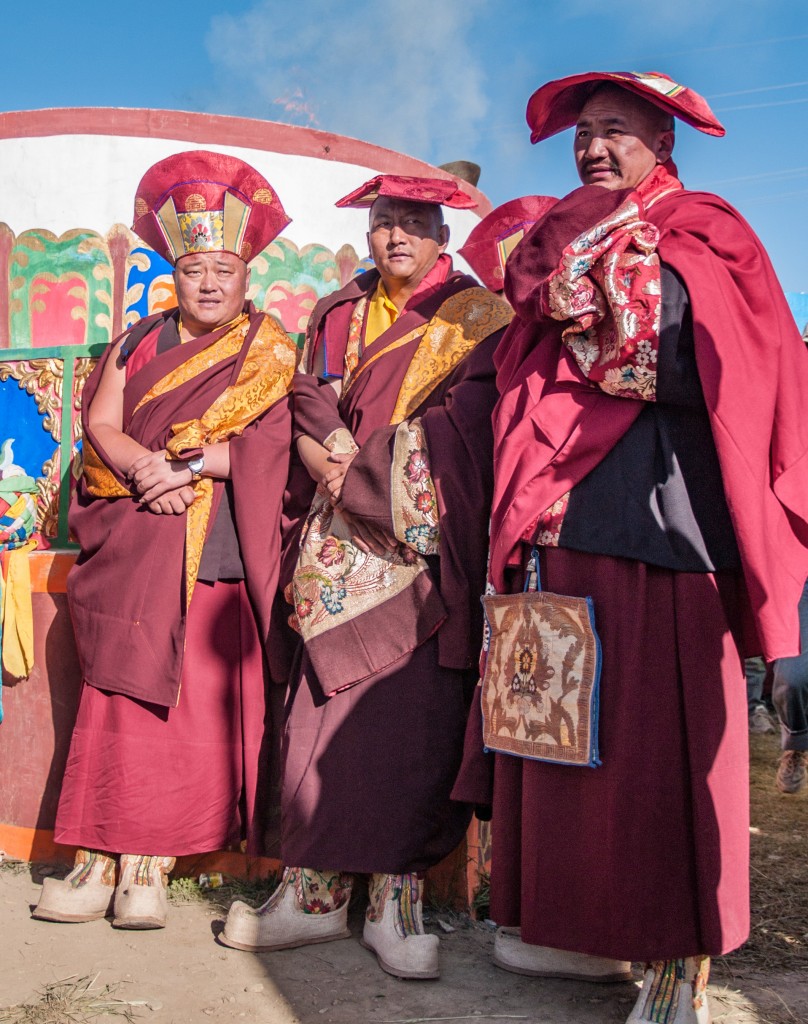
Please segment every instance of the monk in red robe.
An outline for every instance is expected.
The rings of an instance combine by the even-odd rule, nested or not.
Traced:
[[[115,927],[141,929],[165,925],[167,877],[177,855],[220,850],[243,840],[256,852],[260,840],[261,774],[267,655],[277,642],[270,625],[277,584],[281,508],[292,433],[288,393],[296,363],[296,347],[277,322],[246,302],[250,256],[258,253],[290,222],[270,185],[254,168],[233,157],[196,150],[168,157],[148,170],[136,193],[134,231],[173,264],[178,308],[145,318],[110,345],[89,379],[83,394],[84,467],[69,524],[82,549],[68,579],[68,595],[84,681],[56,819],[55,841],[78,846],[74,870],[63,880],[46,879],[34,917],[52,921],[83,922],[112,913]]]
[[[538,547],[541,583],[549,593],[591,598],[602,649],[598,764],[593,768],[497,753],[494,766],[491,915],[500,925],[494,953],[497,965],[517,973],[607,981],[630,978],[631,960],[646,963],[643,986],[629,1021],[707,1022],[707,956],[735,949],[748,935],[748,769],[745,691],[739,650],[772,658],[798,651],[797,602],[808,572],[808,357],[763,247],[743,219],[718,196],[684,190],[672,161],[674,116],[712,136],[724,131],[699,95],[659,74],[592,73],[549,83],[534,94],[527,109],[534,142],[574,125],[574,155],[583,186],[560,201],[522,241],[507,264],[506,292],[517,314],[497,354],[499,402],[494,415],[496,469],[492,521],[490,582],[498,593],[521,591],[532,549]],[[483,800],[472,751],[456,795]],[[480,720],[469,727],[469,744],[481,757]],[[549,726],[537,713],[538,731]]]
[[[278,890],[259,911],[238,903],[230,910],[222,940],[235,948],[269,950],[345,937],[352,873],[370,873],[370,903],[362,937],[385,971],[402,977],[429,978],[438,976],[438,937],[423,934],[422,873],[450,853],[462,838],[470,820],[470,806],[449,799],[461,758],[467,709],[476,678],[491,489],[491,413],[495,399],[493,352],[512,313],[507,304],[452,267],[441,206],[472,207],[474,203],[454,182],[384,175],[369,181],[336,205],[370,209],[369,248],[376,266],[316,306],[308,330],[305,371],[295,376],[295,422],[299,451],[318,487],[306,524],[289,597],[302,639],[288,708],[282,787],[282,854],[287,867]]]

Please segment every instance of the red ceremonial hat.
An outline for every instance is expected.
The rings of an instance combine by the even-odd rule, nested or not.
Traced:
[[[171,263],[190,253],[223,251],[234,253],[246,262],[263,250],[290,222],[275,192],[265,178],[249,164],[233,156],[201,150],[173,154],[153,165],[144,175],[136,191],[133,230],[149,245]]]
[[[501,291],[504,283],[505,264],[512,251],[534,224],[543,217],[558,200],[554,197],[529,195],[511,200],[497,207],[477,224],[469,235],[465,243],[458,251],[466,260],[485,286],[492,291]]]
[[[678,84],[666,75],[658,72],[590,72],[549,82],[535,91],[528,102],[526,117],[531,133],[531,142],[537,143],[575,125],[582,108],[595,90],[604,83],[610,83],[626,89],[708,135],[723,136],[726,130],[717,119],[704,98],[693,90]]]
[[[460,209],[476,208],[477,204],[469,195],[460,189],[454,179],[431,178],[382,174],[376,176],[335,203],[336,207],[369,208],[381,195],[406,201],[426,203]]]

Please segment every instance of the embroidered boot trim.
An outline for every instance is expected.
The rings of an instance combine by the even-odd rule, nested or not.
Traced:
[[[72,888],[76,890],[81,889],[94,878],[101,884],[114,888],[115,884],[116,861],[114,857],[98,851],[78,848],[75,855],[74,867],[64,880]]]
[[[397,934],[402,938],[412,935],[424,935],[422,914],[423,896],[423,881],[416,873],[394,874],[396,875],[374,873],[370,881],[369,890],[370,903],[366,915],[369,922],[377,923],[382,920],[386,904],[390,901],[395,902],[394,915],[394,923]]]
[[[340,909],[349,901],[352,889],[352,875],[333,871],[320,871],[299,868],[300,882],[298,890],[298,899],[304,912],[310,914],[327,914]]]
[[[143,886],[156,886],[161,885],[165,890],[168,886],[168,876],[176,862],[176,858],[163,856],[124,854],[121,858],[122,865],[125,860],[131,860],[133,864],[131,884]]]
[[[266,902],[254,912],[261,917],[270,914],[282,903],[287,889],[292,888],[296,905],[301,912],[309,914],[327,914],[343,907],[350,898],[352,887],[352,875],[331,871],[319,872],[315,870],[295,867],[285,867],[279,883]]]
[[[657,1024],[667,1024],[674,1021],[678,1008],[681,989],[681,984],[685,979],[685,959],[674,960],[654,961],[646,965],[646,969],[654,971],[654,975],[643,1010],[642,1019]]]
[[[699,1011],[706,1003],[706,990],[709,978],[711,961],[709,957],[701,955],[696,957],[687,958],[685,962],[685,978],[692,986],[694,1010]]]
[[[690,958],[650,962],[646,966],[646,970],[652,970],[654,975],[643,1010],[643,1020],[658,1024],[668,1024],[675,1020],[683,990],[689,997],[692,991],[692,1002],[694,1010],[699,1011],[705,1004],[707,983],[709,976],[710,958],[705,955]],[[688,989],[683,989],[683,985],[687,985]]]

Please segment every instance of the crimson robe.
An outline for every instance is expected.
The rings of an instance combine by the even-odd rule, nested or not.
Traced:
[[[491,914],[502,925],[520,925],[524,942],[635,961],[723,953],[743,942],[748,932],[748,771],[745,691],[736,638],[771,657],[796,650],[797,601],[808,571],[808,414],[804,387],[808,358],[764,250],[742,218],[718,197],[678,190],[652,207],[645,217],[659,228],[658,256],[679,274],[690,299],[697,366],[743,569],[742,574],[677,572],[632,560],[551,547],[543,549],[543,586],[557,593],[592,596],[603,649],[600,731],[601,768],[564,767],[497,754],[494,767]],[[628,195],[590,187],[575,190],[530,231],[509,263],[507,292],[518,313],[497,355],[500,398],[494,417],[496,471],[491,536],[491,577],[498,590],[518,589],[538,517],[600,462],[634,421],[641,403],[605,394],[588,382],[560,340],[563,325],[542,315],[539,291],[568,243],[612,212]],[[470,717],[466,768],[456,795],[485,800],[479,717]]]
[[[281,548],[281,503],[287,472],[292,420],[286,395],[229,442],[235,524],[245,581],[198,582],[186,608],[185,567],[186,515],[155,515],[140,506],[136,497],[94,498],[82,478],[70,514],[70,526],[82,549],[68,579],[68,596],[84,680],[57,816],[55,837],[58,842],[122,853],[181,855],[225,848],[246,836],[252,852],[260,852],[264,797],[266,648],[271,652],[277,636],[272,624]],[[142,339],[127,364],[122,429],[150,450],[165,448],[173,425],[199,417],[237,377],[264,316],[250,307],[250,330],[239,352],[137,408],[155,383],[227,333],[224,328],[158,353],[155,340],[173,311],[157,315],[134,329]],[[89,379],[83,397],[84,434],[103,461],[104,453],[87,420],[103,367],[118,346],[112,344]],[[216,480],[209,534],[225,483]],[[123,485],[122,475],[112,468],[112,475]]]

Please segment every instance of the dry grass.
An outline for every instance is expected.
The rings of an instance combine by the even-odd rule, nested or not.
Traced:
[[[94,977],[72,977],[46,985],[35,1002],[23,1004],[0,1010],[0,1024],[89,1024],[102,1018],[112,1016],[122,1017],[130,1024],[135,1020],[132,1008],[134,1004],[113,998],[115,987],[107,985],[93,991],[93,987],[98,975]]]
[[[795,796],[783,796],[776,790],[774,782],[780,753],[779,736],[750,736],[751,823],[751,905],[752,927],[750,938],[742,948],[724,959],[729,970],[804,971],[808,964],[808,788]]]
[[[212,888],[201,888],[196,878],[175,878],[169,883],[168,894],[171,903],[185,903],[206,902],[225,912],[235,900],[241,900],[256,908],[264,903],[277,886],[280,879],[280,872],[258,880],[242,880],[224,874],[222,884]]]
[[[713,983],[727,980],[734,989],[738,985],[753,1003],[759,1024],[804,1024],[804,1013],[790,1005],[794,1001],[804,1004],[798,993],[802,988],[798,981],[808,968],[808,824],[808,789],[794,796],[783,796],[775,787],[775,777],[781,749],[778,735],[750,735],[751,843],[751,934],[746,944],[726,957],[714,960]],[[784,980],[783,974],[795,978],[794,987]]]

